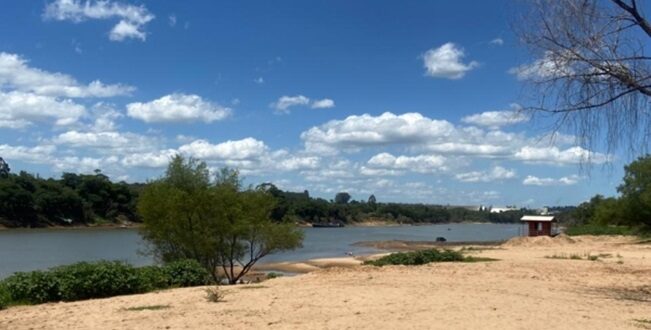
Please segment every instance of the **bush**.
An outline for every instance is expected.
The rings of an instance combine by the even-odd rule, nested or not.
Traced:
[[[2,284],[9,293],[12,302],[21,303],[28,303],[32,304],[41,303],[52,301],[57,301],[61,299],[60,293],[59,282],[51,272],[34,271],[32,272],[19,272],[5,279]]]
[[[181,287],[203,285],[208,283],[209,274],[199,263],[193,260],[181,260],[162,266],[148,266],[137,268],[123,262],[114,261],[82,262],[54,268],[47,271],[19,272],[0,282],[0,309],[13,304],[34,304],[57,301],[71,301],[147,292],[172,287]]]
[[[134,267],[123,262],[113,261],[101,261],[93,263],[83,262],[55,268],[50,271],[58,282],[62,300],[69,301],[80,300],[94,298],[103,298],[118,295],[142,292],[140,288],[141,282],[139,279],[137,270]]]
[[[567,228],[565,233],[570,236],[585,235],[634,235],[637,233],[629,227],[621,226],[614,226],[594,224],[585,224],[581,225],[571,226]]]
[[[0,284],[0,310],[7,308],[11,303],[12,302],[11,295],[9,291],[4,284]]]
[[[465,261],[464,257],[460,252],[449,250],[443,250],[432,249],[428,250],[400,253],[394,253],[375,260],[367,261],[363,264],[378,266],[391,265],[421,265],[433,262],[455,262]]]
[[[169,284],[172,286],[179,287],[196,286],[208,284],[209,275],[208,271],[198,262],[196,260],[186,259],[168,263],[162,268],[170,280]]]
[[[169,288],[171,280],[168,274],[162,267],[156,266],[146,266],[137,268],[138,276],[140,284],[139,285],[139,292],[148,292],[162,289]]]

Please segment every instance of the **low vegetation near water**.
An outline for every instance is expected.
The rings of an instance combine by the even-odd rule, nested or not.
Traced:
[[[371,260],[364,262],[364,264],[376,266],[395,265],[421,265],[436,262],[466,262],[487,261],[491,261],[495,259],[464,256],[461,252],[445,249],[446,250],[430,249],[426,250],[407,252],[393,253],[375,260]]]
[[[0,281],[0,309],[7,306],[23,304],[35,304],[60,301],[72,301],[96,298],[102,298],[127,294],[143,293],[161,289],[204,285],[209,282],[209,274],[198,262],[191,260],[182,260],[161,266],[134,267],[126,263],[115,261],[83,262],[54,268],[44,271],[20,272]]]

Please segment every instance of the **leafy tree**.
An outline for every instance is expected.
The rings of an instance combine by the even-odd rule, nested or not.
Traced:
[[[630,225],[643,227],[641,228],[647,231],[651,230],[651,154],[638,159],[625,167],[625,173],[622,184],[618,187],[618,191],[621,195],[622,207],[626,212],[626,217]]]
[[[9,176],[10,170],[8,163],[1,157],[0,158],[0,178],[6,178]]]
[[[230,284],[235,283],[250,270],[255,263],[272,252],[296,248],[302,243],[302,233],[293,224],[273,222],[270,215],[275,205],[275,197],[262,187],[255,189],[242,189],[237,170],[223,169],[211,181],[208,169],[205,163],[191,158],[187,160],[177,155],[171,160],[164,177],[151,183],[143,190],[137,207],[143,220],[143,237],[151,243],[154,254],[165,261],[189,258],[197,260],[218,280],[216,269],[220,268]]]
[[[349,194],[346,192],[340,192],[336,194],[335,199],[335,203],[338,204],[347,204],[351,198],[350,194]]]
[[[557,120],[558,127],[566,127],[576,131],[577,143],[587,148],[607,142],[609,149],[614,150],[621,144],[633,154],[647,152],[651,135],[651,117],[649,113],[651,102],[651,57],[648,46],[651,41],[651,25],[644,12],[644,6],[639,6],[636,0],[538,0],[526,2],[520,15],[513,24],[520,39],[528,49],[535,61],[514,70],[520,80],[526,81],[531,88],[534,103],[530,108],[534,114],[550,115]],[[645,1],[639,4],[649,4]]]
[[[369,196],[367,203],[373,205],[375,205],[377,202],[376,198],[373,194]]]

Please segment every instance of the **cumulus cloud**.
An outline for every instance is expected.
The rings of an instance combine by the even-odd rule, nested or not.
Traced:
[[[7,161],[19,160],[34,163],[41,163],[39,164],[47,163],[52,157],[57,147],[53,145],[43,145],[31,147],[23,146],[14,146],[6,144],[0,144],[0,155]]]
[[[188,122],[201,121],[208,123],[224,119],[231,114],[231,109],[203,99],[197,95],[191,95],[174,93],[146,103],[138,102],[127,104],[127,113],[130,117],[142,120],[149,123],[164,122]]]
[[[305,96],[301,95],[294,96],[282,96],[275,102],[271,104],[271,107],[275,109],[279,113],[290,113],[290,107],[299,106],[304,106],[309,104],[310,99]]]
[[[511,169],[507,169],[500,166],[496,166],[489,171],[475,171],[463,173],[460,173],[454,176],[456,179],[463,182],[487,182],[498,181],[515,178],[516,174],[515,170]]]
[[[53,97],[37,95],[30,93],[13,91],[6,93],[0,92],[0,127],[16,129],[26,127],[35,123],[53,121],[56,126],[65,126],[75,124],[86,112],[85,107],[70,100],[59,100]]]
[[[402,155],[397,157],[387,153],[381,153],[372,157],[367,163],[372,168],[378,169],[410,171],[420,173],[427,173],[440,172],[448,170],[446,164],[447,158],[437,155],[428,155],[406,156]],[[366,169],[367,173],[368,175],[368,169]]]
[[[276,113],[281,114],[287,114],[291,112],[290,107],[309,106],[313,109],[319,109],[332,108],[336,106],[334,100],[327,98],[312,101],[311,99],[303,95],[297,95],[295,96],[284,96],[280,97],[277,101],[270,104],[270,107],[276,110]]]
[[[464,117],[460,120],[463,122],[469,124],[487,127],[491,129],[498,129],[501,127],[525,122],[529,120],[529,116],[523,113],[516,111],[489,111]]]
[[[422,143],[427,140],[436,139],[449,135],[454,131],[454,126],[449,122],[442,120],[433,120],[425,117],[418,113],[409,113],[398,115],[388,112],[378,116],[366,114],[359,116],[354,115],[341,120],[332,120],[323,125],[309,129],[301,134],[301,138],[305,143],[306,149],[311,152],[320,152],[333,154],[346,149],[352,150],[366,146],[376,146],[403,143]]]
[[[325,98],[327,99],[316,100],[312,102],[311,108],[316,109],[320,109],[331,108],[335,107],[335,104],[333,100],[331,99]]]
[[[136,89],[130,86],[119,84],[107,85],[98,80],[96,80],[86,85],[81,84],[72,77],[68,75],[60,73],[52,73],[36,68],[30,67],[27,60],[16,54],[0,52],[0,88],[16,90],[24,92],[31,92],[40,95],[59,97],[79,98],[100,97],[110,97],[122,95],[128,95]]]
[[[268,148],[264,142],[250,137],[240,140],[230,140],[217,144],[212,144],[205,140],[198,140],[180,147],[179,151],[204,160],[217,160],[222,159],[242,160],[255,158],[260,156],[267,152]]]
[[[554,186],[573,185],[579,183],[580,177],[576,175],[562,177],[558,179],[550,178],[540,178],[535,176],[529,175],[522,181],[523,185],[548,186]]]
[[[466,64],[462,62],[465,55],[463,50],[452,43],[447,43],[439,47],[431,49],[426,52],[422,56],[427,77],[428,76],[439,78],[456,79],[463,78],[467,72],[479,66],[479,62],[473,61]]]
[[[65,145],[74,148],[82,148],[91,149],[95,152],[120,155],[138,152],[144,152],[158,149],[158,144],[157,139],[136,133],[111,131],[103,132],[85,132],[72,130],[60,134],[52,139],[52,142],[57,145]]]
[[[61,21],[71,21],[75,23],[79,23],[91,19],[101,20],[108,19],[119,19],[118,23],[112,28],[109,34],[110,40],[117,41],[122,41],[129,38],[145,41],[148,34],[144,30],[145,25],[156,17],[143,5],[139,6],[106,0],[101,1],[85,0],[56,0],[46,5],[43,15],[43,19],[49,19]]]
[[[604,154],[587,150],[580,147],[573,147],[562,150],[555,146],[543,147],[524,146],[514,154],[514,159],[536,163],[543,163],[563,165],[568,164],[578,164],[589,161],[595,164],[603,164],[609,160],[609,156]]]

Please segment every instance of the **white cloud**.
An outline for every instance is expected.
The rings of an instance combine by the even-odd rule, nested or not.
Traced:
[[[0,127],[17,129],[26,127],[35,123],[53,120],[55,125],[60,126],[65,126],[75,124],[86,112],[84,106],[77,104],[70,100],[59,100],[52,97],[14,91],[6,93],[0,92]]]
[[[511,179],[516,177],[516,172],[512,169],[507,169],[500,166],[496,166],[488,172],[484,171],[474,171],[455,175],[456,179],[463,182],[486,182],[499,181],[507,179]]]
[[[609,160],[609,156],[596,152],[592,152],[577,146],[562,150],[555,146],[545,147],[539,147],[525,146],[514,154],[514,158],[520,160],[528,162],[556,164],[562,165],[569,164],[578,164],[589,161],[595,164],[603,164]]]
[[[52,145],[42,145],[33,147],[19,146],[13,146],[6,144],[0,144],[0,156],[2,156],[4,160],[10,163],[15,160],[24,161],[34,163],[48,163],[56,150],[56,146]]]
[[[139,30],[140,28],[138,25],[124,20],[122,20],[113,27],[109,34],[109,39],[113,41],[122,41],[128,38],[141,39],[139,40],[146,41],[146,33]]]
[[[112,29],[109,35],[110,40],[117,41],[121,41],[128,38],[134,38],[144,41],[147,35],[143,30],[147,23],[156,17],[147,10],[144,5],[138,6],[116,2],[108,0],[99,1],[87,0],[88,1],[76,0],[56,0],[46,5],[43,15],[44,19],[51,19],[61,21],[71,21],[75,23],[79,23],[89,19],[109,19],[116,18],[120,20]]]
[[[217,144],[211,144],[210,142],[203,140],[198,140],[180,147],[179,151],[203,160],[244,160],[258,158],[267,152],[268,148],[263,141],[257,140],[250,137],[240,140],[230,140]]]
[[[372,157],[367,163],[370,167],[375,168],[391,170],[402,170],[420,173],[430,173],[446,171],[449,169],[446,165],[447,158],[437,155],[400,156],[396,157],[388,153],[381,153]]]
[[[554,54],[550,52],[546,52],[543,58],[538,59],[529,64],[525,64],[509,69],[508,72],[516,76],[518,80],[523,80],[534,79],[532,80],[547,79],[571,75],[573,71],[566,57],[561,55]]]
[[[75,148],[84,148],[92,150],[93,152],[106,153],[114,155],[121,155],[133,153],[145,152],[157,149],[158,144],[155,138],[150,137],[134,133],[113,131],[105,132],[83,132],[72,130],[60,134],[52,139],[52,142],[58,145],[66,145]]]
[[[304,106],[309,104],[310,99],[302,95],[298,95],[294,96],[282,96],[275,102],[270,105],[273,108],[279,113],[288,113],[290,112],[289,108],[296,106]]]
[[[136,102],[127,105],[127,113],[130,117],[142,120],[149,123],[160,122],[187,122],[202,121],[206,123],[221,120],[227,117],[231,114],[231,108],[222,107],[218,104],[207,101],[196,95],[179,94],[174,93],[146,103]]]
[[[426,68],[426,75],[432,77],[452,79],[461,79],[469,71],[477,67],[479,63],[475,61],[465,64],[462,61],[465,55],[463,49],[459,48],[454,43],[447,43],[437,48],[428,50],[423,56],[424,67]]]
[[[576,175],[562,177],[558,179],[550,178],[541,178],[534,176],[529,175],[522,181],[523,185],[548,186],[553,186],[572,185],[577,184],[580,179],[580,177]]]
[[[335,104],[333,100],[331,99],[325,98],[327,99],[317,100],[313,101],[311,108],[316,109],[332,108],[335,107]]]
[[[484,113],[470,115],[462,118],[461,121],[465,123],[470,124],[488,127],[492,129],[497,129],[503,126],[511,125],[528,121],[529,117],[524,113],[516,111],[489,111]]]
[[[258,77],[254,79],[254,82],[257,84],[264,84],[264,78],[262,77]]]
[[[168,16],[168,24],[172,27],[174,27],[177,23],[177,18],[174,14]]]
[[[178,151],[173,149],[167,149],[151,152],[130,154],[122,158],[121,163],[124,166],[129,167],[152,168],[162,168],[167,166],[172,157],[178,153]]]
[[[433,120],[425,117],[418,113],[409,113],[397,115],[387,112],[379,116],[374,116],[367,114],[359,116],[354,115],[341,120],[334,120],[317,127],[313,127],[301,134],[301,138],[305,143],[306,149],[311,152],[337,153],[341,150],[347,149],[352,150],[365,146],[376,146],[400,143],[422,143],[429,140],[442,138],[454,132],[454,126],[445,120]]]
[[[0,88],[11,89],[26,92],[32,92],[39,95],[76,98],[99,97],[111,97],[121,95],[127,95],[134,91],[134,87],[120,84],[106,85],[97,79],[87,85],[82,85],[69,75],[58,73],[51,73],[40,69],[34,68],[28,66],[28,61],[19,55],[0,52]]]
[[[490,41],[489,43],[492,45],[502,46],[504,44],[504,40],[503,39],[498,37],[499,38],[496,38]]]

